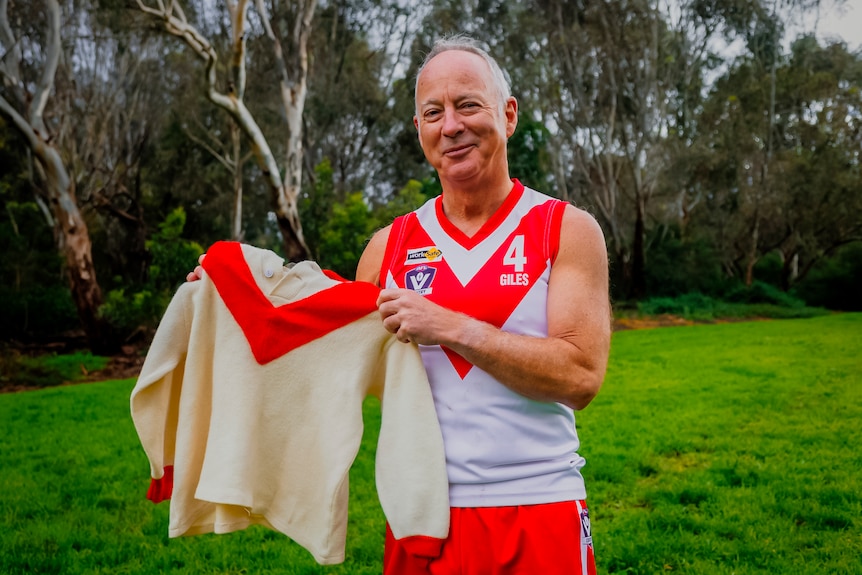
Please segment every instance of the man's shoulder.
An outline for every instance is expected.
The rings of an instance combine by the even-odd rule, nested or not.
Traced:
[[[372,235],[363,252],[357,265],[356,280],[368,282],[380,286],[380,271],[382,266],[389,237],[393,224],[390,224],[378,230]]]

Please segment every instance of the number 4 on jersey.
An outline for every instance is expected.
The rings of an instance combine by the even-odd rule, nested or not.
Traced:
[[[523,272],[527,261],[525,254],[524,239],[524,235],[518,235],[513,238],[512,242],[507,250],[503,260],[504,265],[514,265],[514,272]]]

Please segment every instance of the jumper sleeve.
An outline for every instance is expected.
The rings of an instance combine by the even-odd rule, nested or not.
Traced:
[[[196,286],[189,284],[183,284],[172,299],[159,325],[130,398],[131,415],[140,440],[150,464],[152,483],[149,497],[156,502],[170,497],[170,486],[156,484],[161,480],[170,481],[170,468],[166,477],[165,472],[174,462],[180,394],[190,331],[191,298]]]
[[[410,538],[404,543],[410,551],[419,555],[438,556],[443,541],[448,535],[449,521],[448,481],[445,466],[445,458],[442,438],[426,373],[416,344],[401,344],[392,335],[388,340],[382,360],[384,364],[384,384],[381,398],[382,418],[377,450],[376,475],[378,494],[385,516],[396,539]]]

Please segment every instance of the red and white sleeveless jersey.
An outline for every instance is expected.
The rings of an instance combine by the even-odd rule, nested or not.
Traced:
[[[462,312],[512,333],[542,337],[547,336],[547,302],[550,271],[558,250],[561,222],[566,203],[527,188],[515,179],[511,193],[490,220],[473,236],[469,238],[444,217],[441,197],[433,198],[417,210],[395,220],[390,233],[380,277],[385,288],[408,288],[447,308]],[[576,453],[579,445],[572,410],[562,404],[534,401],[516,393],[448,348],[438,346],[420,346],[444,439],[450,488],[450,505],[457,507],[524,505],[586,498],[581,469],[585,461]]]

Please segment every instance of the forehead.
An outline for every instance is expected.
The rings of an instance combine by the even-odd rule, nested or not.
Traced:
[[[429,99],[437,99],[447,95],[453,98],[466,93],[481,93],[493,98],[493,79],[489,66],[482,57],[474,53],[458,50],[449,50],[441,53],[430,60],[417,78],[417,86],[416,90],[417,102],[421,103]]]

